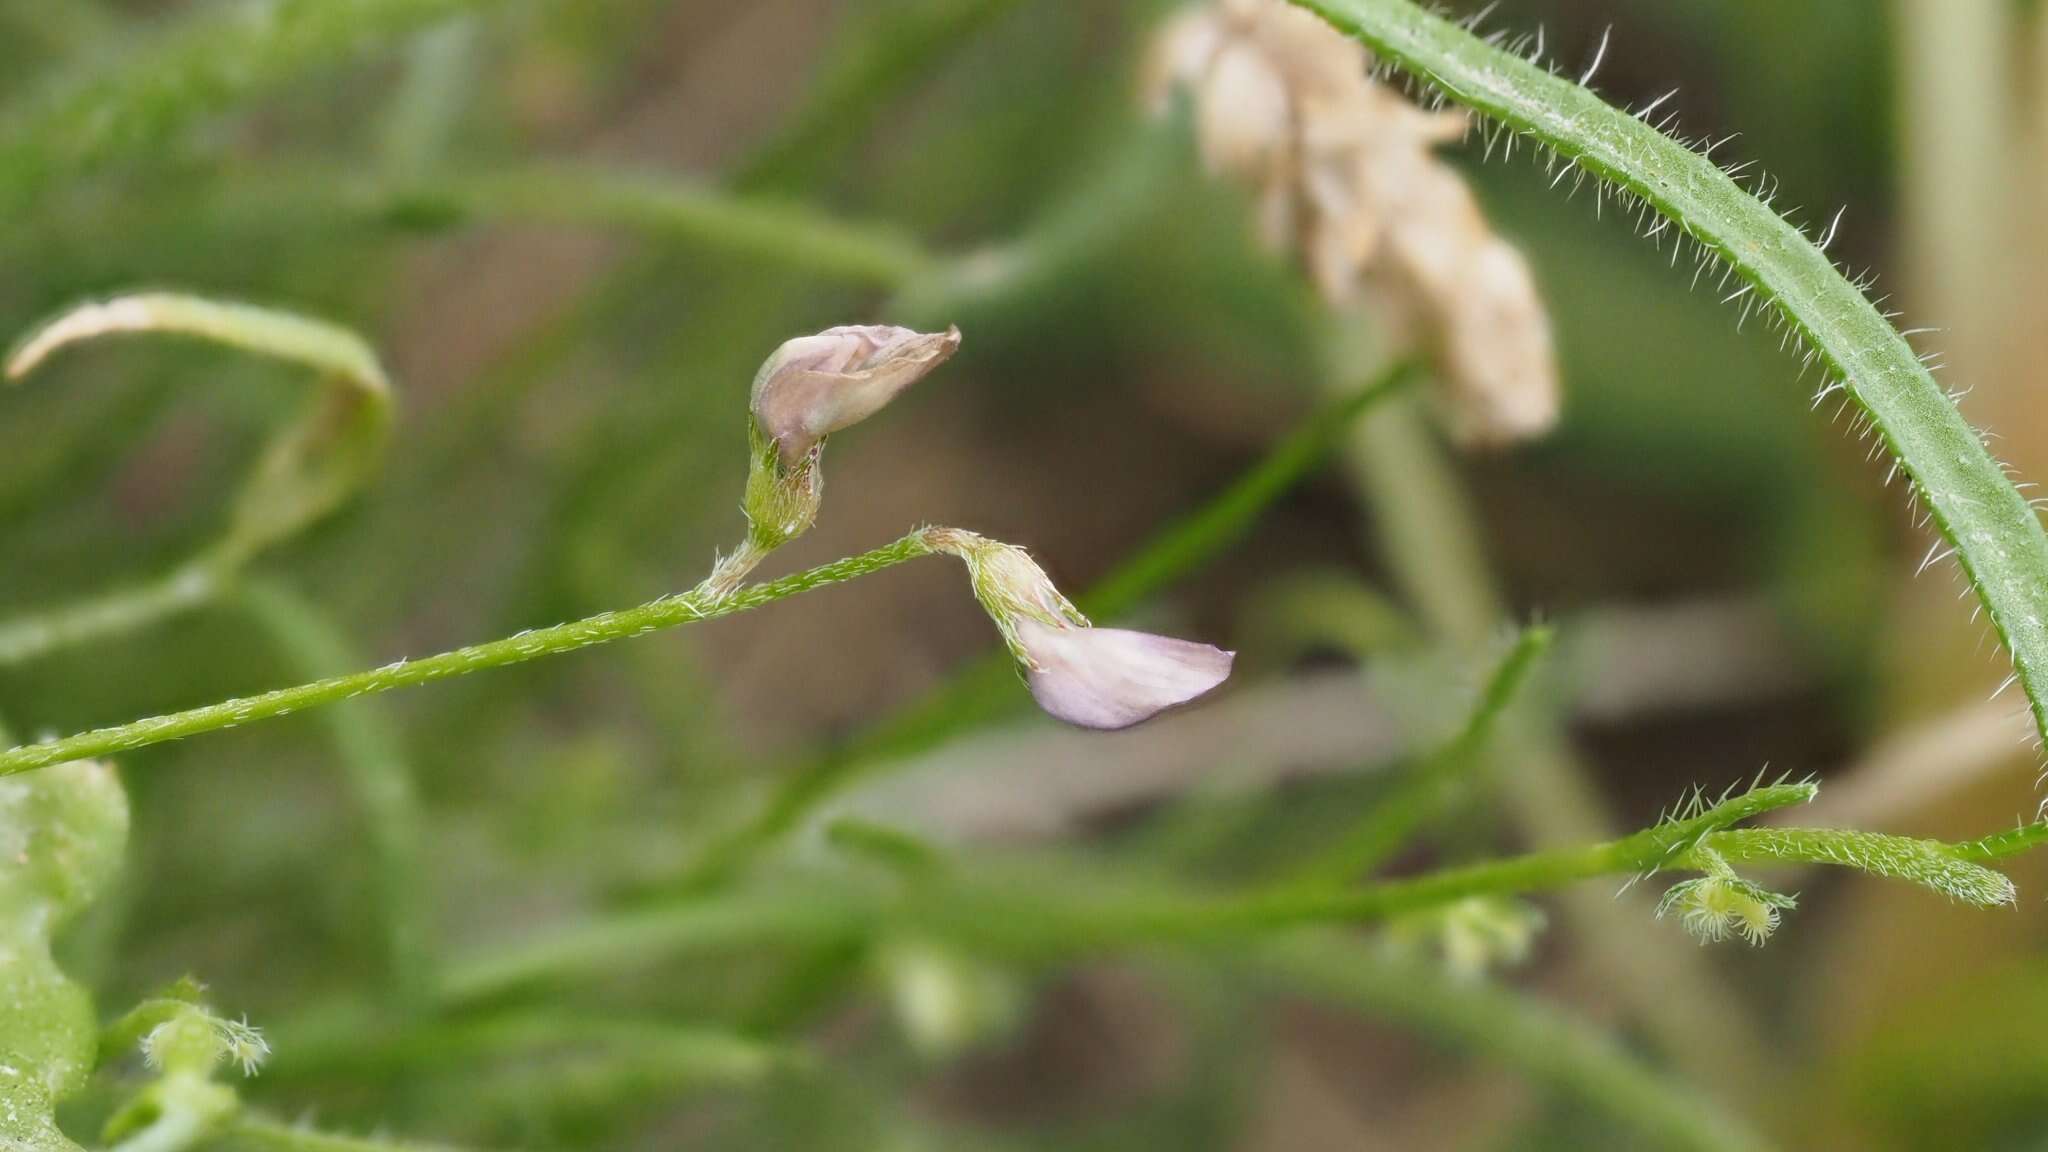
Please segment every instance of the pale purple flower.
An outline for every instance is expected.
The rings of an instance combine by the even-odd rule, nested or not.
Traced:
[[[870,417],[903,390],[949,358],[960,345],[960,332],[954,327],[942,333],[923,333],[895,326],[842,326],[785,342],[761,367],[752,387],[752,415],[764,434],[776,442],[785,463],[794,464],[821,438]]]
[[[1235,654],[1204,644],[1122,629],[1051,625],[1030,617],[1016,618],[1013,633],[1025,659],[1029,687],[1040,706],[1054,717],[1082,727],[1110,730],[1133,726],[1166,709],[1193,700],[1220,685],[1229,675]]]

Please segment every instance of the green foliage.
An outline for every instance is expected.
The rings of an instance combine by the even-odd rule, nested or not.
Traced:
[[[148,38],[132,51],[106,54],[78,72],[52,80],[38,97],[6,120],[0,146],[0,212],[19,220],[64,183],[120,159],[162,147],[176,132],[200,118],[223,111],[248,96],[343,59],[366,45],[384,41],[468,10],[508,6],[504,0],[261,0],[255,3],[210,6]]]
[[[174,294],[148,292],[80,305],[43,324],[18,344],[6,365],[7,378],[18,381],[73,344],[119,335],[162,334],[193,338],[313,368],[322,375],[321,392],[298,419],[275,435],[242,485],[220,538],[168,575],[143,586],[104,593],[0,625],[0,664],[23,663],[58,649],[130,632],[214,598],[252,558],[301,532],[333,512],[370,479],[380,463],[395,415],[392,388],[374,353],[356,334],[333,325],[279,311]]]
[[[75,1148],[54,1123],[56,1103],[81,1088],[94,1067],[98,1045],[98,1024],[87,991],[66,977],[51,954],[52,936],[105,890],[120,866],[128,830],[128,801],[111,766],[100,761],[78,761],[0,784],[0,921],[5,923],[7,963],[0,965],[0,999],[9,1005],[0,1040],[0,1137],[8,1147],[39,1151]]]
[[[1453,100],[1537,141],[1623,195],[1647,205],[1676,225],[1680,234],[1748,282],[1847,389],[1947,540],[2014,660],[2041,736],[2048,740],[2048,533],[1910,345],[1868,299],[1839,272],[1821,247],[1703,155],[1640,120],[1606,104],[1585,88],[1498,48],[1405,0],[1298,0]]]
[[[1356,356],[1287,270],[1250,252],[1243,203],[1194,179],[1184,131],[1127,122],[1122,11],[998,0],[885,0],[852,8],[795,114],[716,176],[526,154],[593,125],[634,138],[620,95],[675,79],[606,69],[687,46],[763,45],[751,20],[661,32],[665,4],[437,0],[194,2],[85,63],[44,67],[0,120],[0,205],[29,220],[62,199],[64,224],[18,235],[26,305],[145,277],[311,301],[355,328],[193,296],[148,292],[60,314],[16,351],[16,377],[72,343],[122,331],[189,336],[318,372],[321,390],[234,488],[224,531],[161,579],[0,625],[6,694],[43,732],[161,708],[162,715],[0,751],[0,910],[14,926],[0,1034],[0,1145],[70,1149],[53,1113],[62,1097],[118,1152],[223,1146],[303,1152],[424,1150],[272,1120],[317,1109],[359,1132],[409,1127],[519,1147],[627,1147],[640,1137],[716,1147],[1236,1147],[1289,1004],[1357,1013],[1508,1067],[1595,1135],[1712,1152],[1763,1148],[1774,1099],[1697,1073],[1725,1055],[1685,1015],[1747,1019],[1746,1004],[1655,951],[1678,941],[1611,889],[1668,882],[1660,909],[1703,940],[1766,940],[1797,901],[1743,874],[1841,866],[1987,909],[2019,902],[2001,863],[2048,840],[2048,823],[1963,843],[1747,822],[1814,799],[1806,781],[1702,794],[1632,835],[1611,830],[1565,742],[1567,693],[1529,689],[1560,625],[1509,631],[1506,589],[1568,604],[1550,572],[1498,580],[1481,539],[1549,531],[1539,496],[1485,503],[1533,520],[1496,533],[1466,490],[1538,488],[1584,463],[1756,529],[1862,640],[1874,543],[1797,419],[1713,378],[1757,363],[1661,317],[1625,259],[1550,237],[1525,245],[1554,286],[1575,397],[1590,413],[1547,455],[1455,461],[1405,390],[1427,366]],[[969,328],[977,381],[876,440],[918,498],[1029,522],[1009,468],[1049,485],[1093,444],[1138,482],[1175,480],[1143,513],[1177,509],[1241,454],[1251,466],[1105,563],[1076,608],[1104,622],[1177,610],[1244,648],[1244,732],[1270,732],[1283,667],[1309,681],[1334,647],[1368,668],[1356,728],[1394,728],[1396,749],[1337,779],[1295,778],[1259,740],[1201,739],[1165,813],[1076,805],[1091,846],[956,843],[944,824],[981,801],[843,817],[835,803],[943,745],[948,784],[1033,741],[1035,771],[1071,747],[1037,729],[986,733],[1026,705],[1008,651],[945,672],[942,635],[897,692],[894,635],[941,631],[949,605],[920,595],[898,620],[824,616],[862,639],[850,666],[896,693],[881,716],[798,717],[774,694],[772,759],[736,751],[724,689],[764,666],[777,693],[840,635],[813,624],[790,649],[637,644],[582,663],[539,658],[752,611],[943,551],[967,558],[998,621],[1065,599],[996,569],[1007,547],[944,528],[750,584],[755,567],[862,521],[813,522],[819,487],[775,488],[781,458],[756,430],[744,512],[793,530],[756,534],[681,594],[733,517],[746,368],[781,336],[852,317]],[[1983,594],[2044,722],[2048,553],[2031,516],[1891,328],[1803,237],[1687,148],[1400,0],[1308,2],[1390,60],[1658,212],[1771,303],[1859,401]],[[0,436],[11,544],[39,559],[105,536],[93,484],[176,402],[275,419],[260,389],[160,387],[137,370],[135,396],[26,388]],[[1093,1000],[1100,958],[1114,959],[1100,1046],[1122,1065],[1170,1048],[1175,1080],[1089,1118],[958,1123],[980,1077],[1043,1061],[1040,998]],[[513,277],[545,302],[498,294],[493,248],[531,228],[607,234],[634,255],[573,289],[550,267]],[[517,329],[503,351],[430,336],[393,353],[431,380],[395,455],[391,383],[361,332],[413,314]],[[120,7],[0,4],[0,29],[74,52],[129,33]],[[251,1081],[271,1042],[185,981],[99,1029],[84,989],[149,989],[197,955],[260,1017],[279,1054]],[[363,57],[371,66],[337,97],[254,119],[229,148],[191,131],[254,96]],[[51,959],[51,937],[103,888],[126,843],[126,798],[100,755],[138,755],[139,880]],[[1533,984],[1619,986],[1637,959],[1658,1002],[1601,1002],[1629,1042],[1509,984],[1540,953]],[[1329,530],[1319,469],[1347,449],[1381,546]],[[802,83],[779,28],[767,59],[690,61],[681,91],[729,64],[780,95]],[[1285,626],[1225,611],[1214,591],[1276,579],[1296,590]],[[1338,394],[1293,425],[1302,398],[1231,390],[1233,377],[1321,380]],[[1137,426],[1099,391],[1127,378],[1186,428]],[[469,631],[503,638],[360,671],[379,655]],[[1728,951],[1760,983],[1791,973],[1801,950]],[[1636,576],[1575,555],[1569,579],[1637,594]],[[970,409],[1001,437],[942,443],[934,428]],[[96,588],[107,546],[42,583]],[[1462,692],[1404,683],[1415,663],[1456,666]],[[1080,60],[1086,76],[1019,101],[1013,89]],[[1307,595],[1286,567],[1301,558],[1346,576]],[[1126,1013],[1113,983],[1133,973],[1160,1002]],[[450,681],[415,707],[353,698]],[[942,1077],[943,1108],[904,1107],[911,1085]],[[1079,572],[1095,516],[1064,510]],[[324,744],[266,722],[311,708]],[[1545,1120],[1509,1117],[1502,1138],[1535,1148]],[[1490,186],[1488,215],[1547,228]],[[129,552],[182,556],[175,524]],[[701,1092],[705,1123],[673,1124],[667,1110]],[[1193,437],[1222,446],[1208,467],[1177,460]],[[1050,810],[1063,802],[1050,772],[1023,785]],[[1577,308],[1612,326],[1592,353]],[[445,267],[457,264],[463,301],[443,309]],[[248,738],[158,747],[250,725]],[[1258,840],[1258,865],[1218,850]]]

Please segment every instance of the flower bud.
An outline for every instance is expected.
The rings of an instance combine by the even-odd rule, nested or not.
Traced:
[[[1738,877],[1715,855],[1707,854],[1708,875],[1671,886],[1657,907],[1657,916],[1678,915],[1685,930],[1703,943],[1716,943],[1738,934],[1754,947],[1763,945],[1779,926],[1782,910],[1796,908],[1796,898],[1771,891]]]
[[[960,334],[956,327],[934,335],[894,326],[843,326],[787,341],[763,364],[752,386],[752,415],[761,432],[777,445],[783,465],[793,468],[823,437],[870,417],[904,389],[948,359],[960,345]]]
[[[1016,636],[1025,656],[1027,680],[1034,698],[1047,713],[1076,726],[1110,730],[1133,726],[1166,709],[1198,698],[1222,683],[1230,673],[1235,654],[1204,644],[1128,630],[1069,625],[1050,625],[1028,618],[1017,621]]]
[[[1208,645],[1132,631],[1092,627],[1024,549],[956,529],[931,528],[923,536],[931,550],[957,556],[967,565],[976,595],[1022,667],[1034,698],[1048,714],[1077,726],[1109,730],[1131,727],[1170,707],[1189,702],[1221,684],[1229,675],[1235,654]]]

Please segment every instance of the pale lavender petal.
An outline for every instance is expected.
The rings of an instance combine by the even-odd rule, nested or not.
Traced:
[[[1193,700],[1221,684],[1229,675],[1235,654],[1204,644],[1122,629],[1049,626],[1028,618],[1017,621],[1017,636],[1033,666],[1027,671],[1030,688],[1039,705],[1052,716],[1081,727],[1118,730],[1142,722],[1163,710]]]
[[[961,343],[958,329],[928,334],[894,326],[844,326],[787,341],[765,363],[755,379],[752,395],[753,415],[764,432],[783,446],[785,457],[800,456],[814,441],[870,417],[905,388],[948,359]]]

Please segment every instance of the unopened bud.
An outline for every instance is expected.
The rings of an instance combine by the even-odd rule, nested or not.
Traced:
[[[1669,889],[1657,907],[1657,916],[1677,915],[1686,931],[1703,943],[1715,943],[1737,934],[1756,947],[1764,944],[1779,926],[1782,911],[1796,907],[1796,897],[1770,891],[1735,875],[1717,856],[1708,858],[1709,873],[1704,877],[1680,882]]]
[[[960,334],[956,327],[941,333],[922,333],[895,326],[842,326],[785,342],[762,366],[752,387],[752,413],[757,426],[777,447],[784,466],[795,467],[819,440],[872,416],[899,393],[949,358],[959,347]]]

